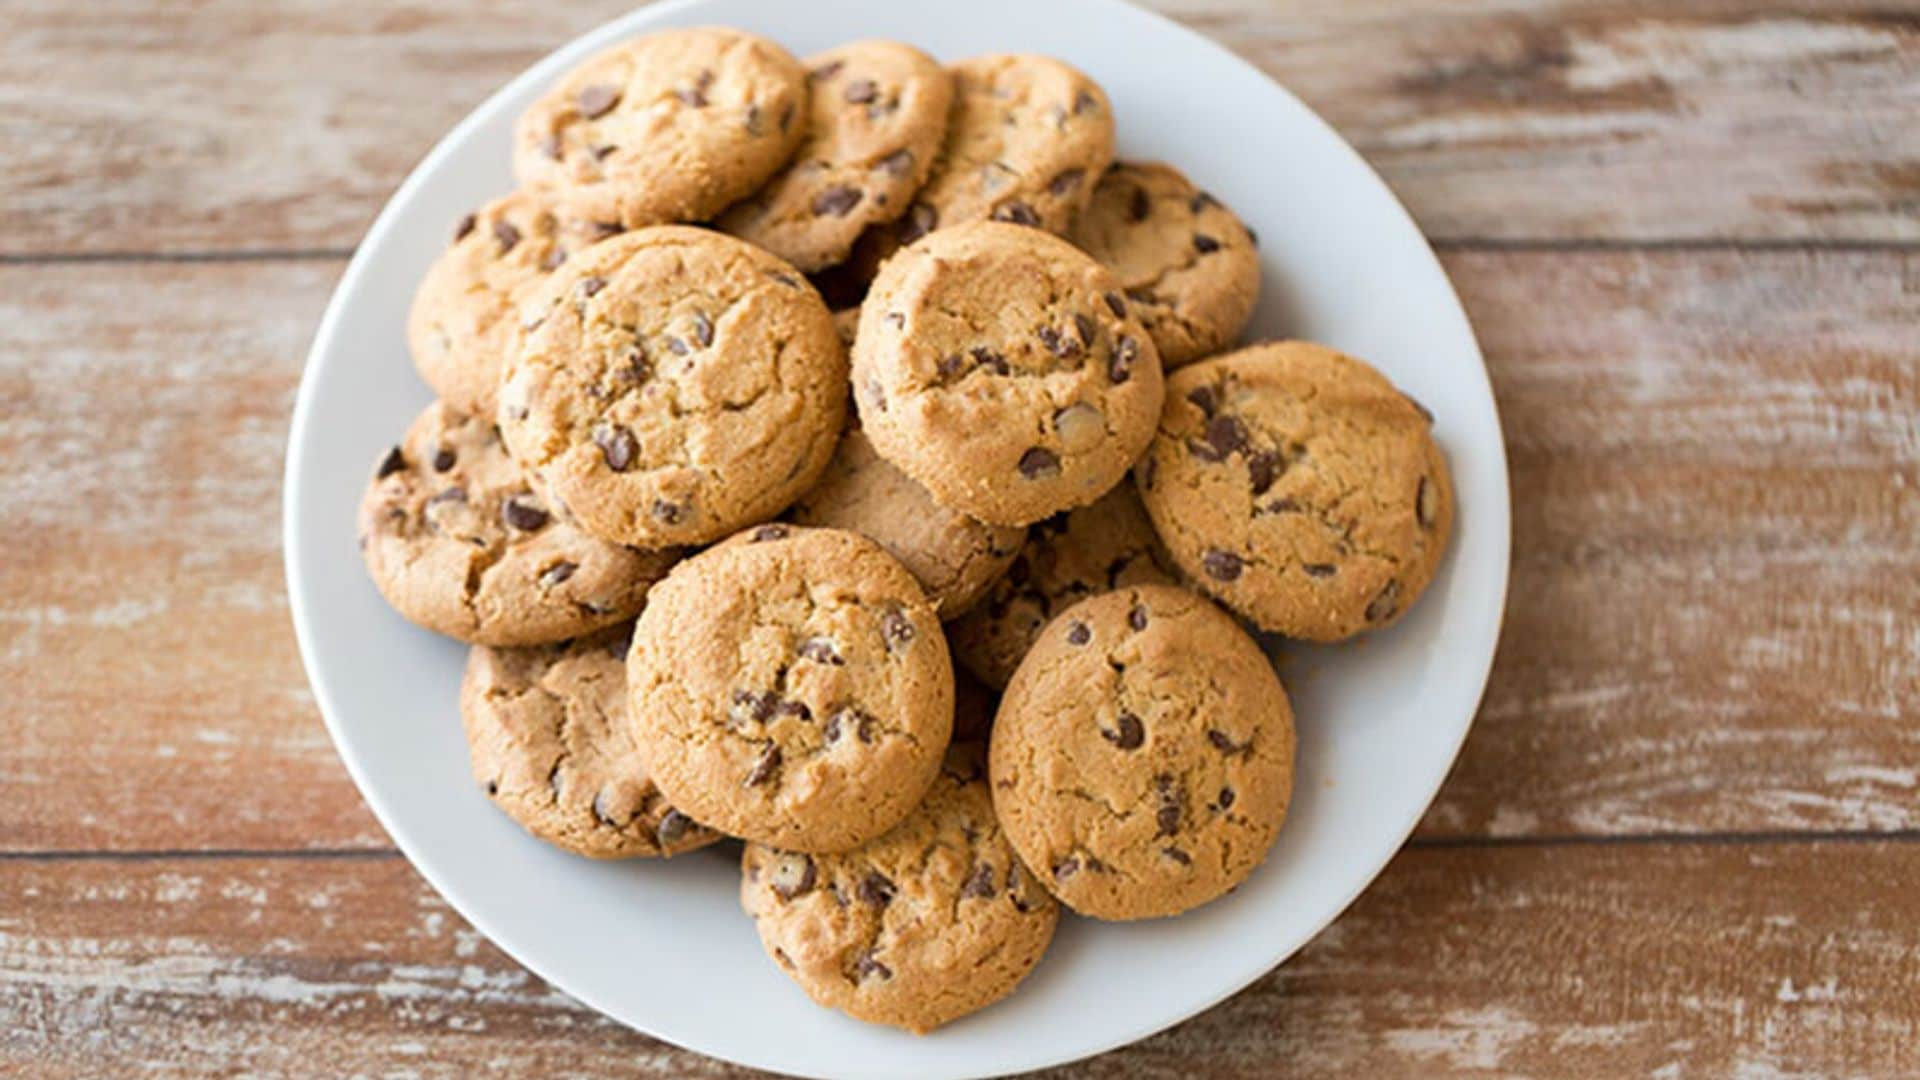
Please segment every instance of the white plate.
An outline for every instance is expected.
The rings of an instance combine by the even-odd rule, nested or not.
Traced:
[[[950,4],[704,0],[649,6],[577,40],[513,81],[455,128],[407,179],[368,232],[331,301],[314,342],[293,418],[285,487],[286,564],[293,616],[313,689],[344,763],[400,849],[461,914],[517,960],[566,993],[634,1028],[707,1054],[767,1069],[822,1076],[978,1077],[1063,1063],[1144,1037],[1220,1001],[1286,958],[1335,917],[1381,869],[1419,819],[1448,770],[1477,708],[1498,635],[1507,580],[1509,507],[1501,429],[1476,341],[1445,275],[1407,214],[1367,165],[1306,107],[1255,69],[1199,35],[1115,0],[974,0]],[[657,26],[732,24],[776,38],[801,56],[855,37],[898,37],[948,59],[997,50],[1055,54],[1088,71],[1112,95],[1122,157],[1172,160],[1246,218],[1260,233],[1267,286],[1250,336],[1301,336],[1365,356],[1432,409],[1458,485],[1457,538],[1436,583],[1402,625],[1347,649],[1304,649],[1282,666],[1300,719],[1299,773],[1292,815],[1265,866],[1234,895],[1182,918],[1124,926],[1068,919],[1040,967],[1011,999],[924,1038],[858,1023],[816,1007],[766,959],[736,900],[736,866],[716,852],[663,862],[593,863],[544,847],[491,807],[470,780],[455,698],[465,648],[412,627],[388,609],[367,580],[356,549],[354,511],[371,466],[430,397],[407,363],[402,325],[413,288],[463,212],[512,186],[507,156],[512,118],[567,67],[614,41]]]

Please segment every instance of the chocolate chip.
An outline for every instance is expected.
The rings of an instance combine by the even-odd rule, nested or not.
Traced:
[[[1191,857],[1182,849],[1172,846],[1167,846],[1161,851],[1164,856],[1184,866],[1191,865]]]
[[[1250,744],[1237,743],[1226,733],[1217,729],[1208,729],[1207,734],[1207,739],[1212,746],[1224,754],[1237,754],[1249,750]]]
[[[662,847],[671,845],[682,839],[693,825],[692,819],[676,809],[669,808],[662,816],[655,830],[656,839]]]
[[[1049,182],[1048,189],[1054,196],[1064,196],[1078,187],[1084,179],[1084,170],[1080,168],[1069,168],[1059,173]]]
[[[1284,470],[1284,462],[1278,452],[1270,450],[1262,450],[1250,454],[1247,459],[1251,491],[1254,496],[1262,495],[1269,489],[1279,473]]]
[[[468,499],[467,493],[462,487],[454,486],[438,492],[427,501],[428,507],[447,503],[466,503]]]
[[[438,447],[432,460],[432,466],[435,472],[444,473],[453,467],[457,459],[455,451],[445,447]],[[390,454],[387,460],[383,462],[380,474],[383,477],[395,469],[405,466],[403,461],[395,460],[400,451],[397,446]]]
[[[1189,203],[1190,212],[1197,215],[1208,208],[1220,205],[1216,199],[1206,192],[1199,192],[1192,197]]]
[[[769,877],[769,887],[776,896],[783,900],[790,901],[811,891],[817,883],[817,873],[815,865],[810,856],[804,854],[782,853],[775,858]]]
[[[1117,292],[1109,291],[1104,294],[1105,303],[1116,318],[1125,318],[1127,309],[1122,297]]]
[[[939,217],[937,210],[925,203],[915,203],[895,226],[896,237],[902,245],[911,244],[937,228]]]
[[[953,378],[966,368],[967,364],[966,359],[958,353],[952,353],[941,358],[936,365],[937,374],[944,380]]]
[[[817,216],[825,216],[844,217],[862,201],[863,193],[860,189],[844,184],[829,186],[816,196],[811,205],[811,212]]]
[[[1070,878],[1080,870],[1081,866],[1079,859],[1075,856],[1069,855],[1056,862],[1052,869],[1053,875],[1057,881],[1063,881]]]
[[[1430,528],[1437,522],[1439,498],[1437,487],[1429,477],[1422,476],[1416,498],[1416,513],[1418,521],[1422,526]]]
[[[1137,223],[1145,220],[1151,212],[1151,201],[1145,189],[1137,187],[1133,191],[1129,205],[1129,215],[1130,221]]]
[[[1317,578],[1325,578],[1333,576],[1337,572],[1337,568],[1334,564],[1316,563],[1302,565],[1303,571],[1309,576]]]
[[[626,824],[631,818],[631,813],[624,818],[617,818],[609,807],[608,793],[603,790],[596,793],[592,803],[592,811],[596,819],[611,827],[618,828]]]
[[[1204,554],[1202,560],[1203,567],[1207,575],[1216,580],[1225,582],[1235,580],[1241,575],[1244,565],[1242,558],[1236,554],[1218,549],[1209,549]]]
[[[751,767],[744,781],[746,786],[759,786],[772,779],[782,763],[782,755],[779,746],[769,744],[762,751]]]
[[[498,795],[499,786],[497,780],[488,780],[485,786],[485,792],[490,797]]]
[[[620,99],[620,89],[609,84],[592,84],[580,90],[576,100],[578,110],[586,119],[595,119],[610,111]]]
[[[1074,114],[1081,114],[1097,107],[1098,101],[1089,90],[1081,89],[1076,95],[1073,108]]]
[[[1131,750],[1139,748],[1144,743],[1144,727],[1140,719],[1130,712],[1123,711],[1117,716],[1115,730],[1100,729],[1101,736],[1121,750]]]
[[[970,350],[970,354],[976,364],[989,370],[994,374],[1004,376],[1010,374],[1010,367],[1005,357],[994,349],[984,346],[975,346]]]
[[[1078,646],[1086,645],[1091,639],[1091,629],[1083,622],[1074,619],[1069,625],[1067,632],[1067,639],[1069,643]]]
[[[1230,415],[1220,415],[1212,418],[1205,427],[1205,440],[1218,456],[1215,460],[1222,460],[1233,453],[1243,450],[1247,446],[1249,435],[1244,423],[1237,417]]]
[[[888,407],[885,393],[877,379],[870,378],[865,381],[864,386],[868,400],[877,411],[884,413]]]
[[[814,637],[803,640],[796,649],[800,656],[818,663],[836,666],[844,665],[844,660],[834,643],[830,639],[823,637]]]
[[[762,119],[762,111],[757,103],[749,103],[744,114],[744,126],[749,135],[756,136],[763,134],[764,130]]]
[[[893,975],[891,969],[877,959],[871,949],[860,955],[856,962],[855,969],[857,978],[862,981],[871,977],[877,977],[883,980],[890,980]]]
[[[872,79],[860,78],[849,81],[843,90],[843,97],[848,103],[863,104],[873,101],[878,95],[878,89],[876,84]]]
[[[836,60],[812,69],[808,74],[809,79],[815,81],[823,81],[829,79],[844,67],[844,61]]]
[[[605,239],[620,234],[625,231],[624,225],[618,222],[611,222],[601,221],[592,223],[590,227],[596,239]]]
[[[978,863],[971,870],[962,887],[961,893],[962,897],[982,898],[991,897],[995,890],[994,878],[995,874],[992,866],[986,863]]]
[[[1219,250],[1220,244],[1216,239],[1209,235],[1201,233],[1195,233],[1192,238],[1195,249],[1201,254],[1208,254]]]
[[[667,335],[664,339],[664,343],[669,351],[678,356],[688,356],[692,350],[683,339],[673,335]]]
[[[773,523],[760,526],[752,533],[749,542],[757,543],[786,538],[790,531],[786,525],[778,523]]]
[[[624,472],[631,468],[638,451],[638,445],[630,430],[623,426],[599,425],[593,431],[593,441],[602,451],[605,464],[614,472]]]
[[[705,92],[711,85],[714,79],[714,73],[710,70],[703,70],[699,75],[693,88],[689,90],[682,90],[676,91],[676,97],[689,107],[700,108],[704,107],[709,103]]]
[[[701,348],[710,347],[714,339],[714,327],[709,318],[703,313],[696,312],[692,320],[694,341]]]
[[[844,733],[857,737],[861,743],[872,743],[872,717],[860,710],[848,707],[830,715],[822,731],[823,736],[828,743],[837,743]]]
[[[1201,385],[1190,390],[1187,395],[1187,400],[1201,410],[1204,415],[1210,418],[1214,416],[1218,407],[1218,401],[1217,392],[1213,386]]]
[[[1215,802],[1219,809],[1223,811],[1228,809],[1234,804],[1236,797],[1234,790],[1229,787],[1222,787]]]
[[[904,177],[910,175],[914,164],[914,156],[910,150],[900,149],[879,160],[874,166],[876,170],[885,172],[896,177]]]
[[[1083,313],[1076,312],[1073,316],[1075,328],[1083,347],[1090,347],[1093,343],[1097,331],[1097,327],[1091,318]]]
[[[1139,348],[1138,342],[1129,335],[1121,335],[1117,338],[1108,367],[1108,376],[1111,383],[1117,385],[1127,382],[1138,356]]]
[[[1378,623],[1390,618],[1399,611],[1399,581],[1391,579],[1377,596],[1370,602],[1364,613],[1365,619],[1371,623]]]
[[[1156,814],[1157,836],[1173,836],[1178,832],[1183,814],[1183,796],[1171,775],[1162,774],[1156,778],[1156,789],[1159,805]]]
[[[1042,447],[1032,447],[1025,451],[1019,460],[1017,468],[1021,475],[1030,480],[1055,477],[1060,474],[1060,461],[1056,454]]]
[[[468,236],[476,228],[477,218],[474,213],[468,213],[461,218],[456,226],[454,237],[455,242]]]
[[[504,255],[513,249],[517,245],[521,238],[520,230],[508,221],[501,219],[496,220],[492,228],[493,234],[500,246],[500,254]]]
[[[787,132],[791,125],[794,109],[792,103],[788,102],[783,108],[779,118],[778,125],[782,133]]]
[[[881,618],[881,630],[889,652],[894,652],[904,648],[912,642],[916,635],[916,629],[910,618],[898,607],[888,607]]]
[[[565,262],[568,256],[564,248],[557,245],[551,247],[541,261],[540,265],[543,270],[550,272]]]
[[[861,880],[856,889],[856,894],[860,900],[870,905],[883,908],[889,904],[896,894],[896,886],[891,880],[877,872],[870,872]]]
[[[563,147],[561,139],[558,133],[551,133],[541,141],[541,149],[547,157],[554,161],[561,161],[563,157]]]
[[[553,565],[540,574],[538,581],[541,586],[550,588],[567,580],[579,569],[576,563],[563,561]]]
[[[607,280],[597,275],[590,275],[577,282],[576,289],[582,298],[589,298],[595,295],[607,285]]]
[[[1074,358],[1082,353],[1082,344],[1070,335],[1064,334],[1053,326],[1043,326],[1036,331],[1036,335],[1044,346],[1055,356],[1063,359]]]
[[[996,207],[990,215],[992,220],[1025,226],[1036,227],[1040,225],[1041,219],[1031,206],[1020,200],[1014,200]]]
[[[763,723],[772,717],[779,702],[778,695],[771,691],[757,692],[746,689],[736,689],[731,698],[730,716],[736,720],[748,720]]]
[[[781,271],[771,270],[765,272],[767,277],[788,288],[797,290],[801,287],[799,281],[792,276]]]
[[[548,523],[549,515],[546,510],[525,500],[523,496],[514,496],[507,499],[502,505],[502,517],[510,527],[526,532],[538,531]]]
[[[613,374],[617,381],[636,385],[644,382],[652,375],[652,367],[645,354],[643,346],[637,341],[623,353],[625,364]]]
[[[652,516],[657,520],[665,524],[671,525],[681,523],[685,518],[687,507],[683,504],[656,497],[650,509]]]
[[[775,706],[774,715],[778,717],[793,717],[809,723],[812,719],[811,709],[803,702],[789,699],[783,699]]]

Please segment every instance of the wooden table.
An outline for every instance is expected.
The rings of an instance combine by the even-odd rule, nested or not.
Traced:
[[[1441,252],[1484,342],[1512,456],[1515,564],[1505,637],[1480,717],[1456,770],[1411,844],[1347,914],[1287,964],[1222,1006],[1174,1030],[1066,1072],[1086,1077],[1550,1075],[1914,1075],[1920,1072],[1920,3],[1852,0],[1173,0],[1168,11],[1262,65],[1327,117],[1389,178]],[[736,1075],[738,1071],[625,1031],[532,978],[466,927],[391,848],[331,751],[295,653],[280,573],[279,486],[289,406],[321,304],[374,211],[432,142],[490,90],[552,46],[630,6],[626,0],[507,2],[0,0],[0,1073],[87,1076],[124,1073]]]

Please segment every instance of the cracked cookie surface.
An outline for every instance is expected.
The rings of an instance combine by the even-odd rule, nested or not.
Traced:
[[[1260,265],[1253,234],[1228,208],[1193,184],[1175,168],[1161,163],[1116,163],[1101,177],[1089,208],[1078,217],[1070,237],[1076,245],[1112,270],[1123,286],[1123,294],[1149,332],[1168,371],[1228,347],[1243,330],[1254,309],[1260,289]]]
[[[771,958],[817,1002],[861,1019],[924,1033],[1005,997],[1036,965],[1050,942],[1058,920],[1058,905],[1015,857],[995,816],[979,746],[953,746],[920,807],[884,835],[848,853],[812,856],[750,843],[743,854],[741,900]]]
[[[630,707],[640,753],[657,785],[689,816],[731,835],[801,851],[843,851],[876,837],[911,812],[931,782],[949,741],[954,707],[952,671],[939,621],[913,576],[875,543],[850,532],[775,524],[757,526],[686,561],[654,588],[637,627],[629,662]]]
[[[358,510],[361,547],[370,576],[389,603],[414,623],[464,641],[499,646],[539,644],[576,636],[632,618],[642,608],[648,589],[672,564],[674,553],[643,551],[591,537],[561,520],[506,451],[492,419],[467,416],[438,401],[417,416],[401,442],[382,457]]]
[[[852,361],[855,395],[861,422],[878,452],[926,488],[936,501],[989,524],[1022,525],[1095,500],[1118,482],[1152,436],[1164,386],[1153,342],[1128,311],[1111,273],[1070,244],[1038,230],[991,222],[979,222],[933,233],[888,261],[862,307]]]
[[[1092,504],[1034,524],[1029,528],[1027,541],[1005,574],[992,584],[979,605],[948,624],[947,633],[956,660],[967,670],[992,687],[1004,687],[1044,626],[1057,613],[1087,597],[1129,585],[1174,582],[1161,565],[1154,530],[1131,483],[1122,483]]]
[[[1023,528],[987,525],[935,503],[925,489],[876,453],[861,428],[853,427],[843,436],[821,480],[795,503],[791,516],[797,524],[845,529],[871,538],[915,575],[942,619],[949,619],[973,606],[1016,557],[1026,536]]]
[[[1291,710],[1285,692],[1260,648],[1231,618],[1203,597],[1177,586],[1146,585],[1108,593],[1076,604],[1047,627],[1009,684],[996,719],[990,756],[995,809],[1016,852],[1063,904],[1084,915],[1121,920],[1174,915],[1215,899],[1243,881],[1263,860],[1284,821],[1291,794],[1295,740]]]
[[[829,460],[846,418],[846,358],[828,310],[798,272],[768,253],[729,236],[690,227],[663,226],[622,233],[569,260],[527,305],[527,328],[505,372],[499,400],[502,431],[514,455],[537,477],[561,511],[593,535],[646,547],[707,542],[778,513],[813,484]]]
[[[623,624],[573,641],[546,646],[504,649],[475,646],[469,655],[461,690],[461,710],[474,780],[496,805],[535,836],[571,852],[597,858],[668,856],[710,844],[718,836],[670,805],[650,781],[637,756],[627,718],[625,659],[632,627]]]
[[[736,30],[710,27],[656,32],[612,47],[575,67],[519,117],[513,136],[513,167],[518,181],[584,222],[627,227],[705,220],[756,189],[785,164],[804,138],[807,92],[801,64],[775,42]]]
[[[926,180],[942,142],[953,93],[951,76],[930,55],[898,42],[872,40],[846,44],[807,58],[810,111],[806,140],[785,170],[720,218],[716,227],[763,247],[809,273],[842,262],[864,229],[892,222],[907,210],[912,196]]]
[[[571,227],[524,190],[491,202],[456,223],[453,243],[435,262],[418,286],[409,314],[407,333],[410,354],[421,377],[444,400],[463,413],[493,417],[499,380],[518,320],[517,306],[572,254],[605,237],[590,229]]]
[[[1183,368],[1170,376],[1166,403],[1153,445],[1136,469],[1137,486],[1168,553],[1191,582],[1266,631],[1330,643],[1391,624],[1417,600],[1431,581],[1450,535],[1454,494],[1444,456],[1433,438],[1430,415],[1370,366],[1328,348],[1299,341],[1258,345]]]

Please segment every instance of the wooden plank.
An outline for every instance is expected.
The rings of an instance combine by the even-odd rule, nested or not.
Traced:
[[[1824,0],[1785,8],[1759,0],[1472,0],[1411,4],[1388,0],[1161,0],[1163,8],[1262,66],[1322,112],[1381,169],[1436,240],[1920,240],[1920,127],[1910,121],[1920,98],[1920,6],[1883,0]],[[109,0],[77,20],[66,0],[10,0],[0,69],[0,255],[135,251],[342,250],[352,245],[408,168],[475,103],[555,45],[630,8],[632,0],[574,0],[536,5],[418,0],[214,0],[185,7]]]
[[[1481,720],[1423,835],[1456,836],[1920,828],[1920,626],[1920,339],[1920,256],[1893,253],[1631,254],[1476,253],[1448,259],[1486,343],[1513,458],[1516,559],[1507,633]],[[97,264],[0,268],[0,459],[27,463],[0,504],[0,686],[0,780],[22,797],[0,799],[0,850],[377,848],[385,842],[329,749],[295,656],[280,577],[277,503],[285,420],[308,332],[338,269],[333,264]]]
[[[1404,853],[1354,908],[1287,965],[1221,1006],[1164,1034],[1058,1075],[1121,1080],[1167,1077],[1526,1075],[1909,1075],[1920,1069],[1920,905],[1910,885],[1920,874],[1920,846],[1906,842],[1748,845],[1597,845],[1416,849]],[[620,1029],[528,975],[470,930],[398,858],[15,860],[0,874],[0,1067],[56,1078],[133,1072],[185,1077],[244,1067],[251,1076],[297,1075],[323,1060],[330,1074],[468,1075],[477,1065],[505,1075],[743,1076],[740,1072]]]

